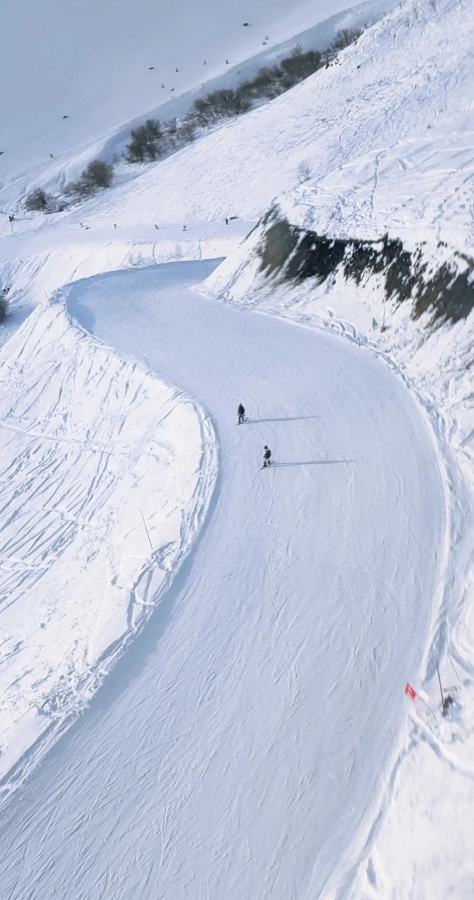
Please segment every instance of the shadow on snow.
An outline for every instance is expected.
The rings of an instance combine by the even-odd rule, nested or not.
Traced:
[[[272,462],[269,467],[273,468],[280,467],[293,467],[297,466],[320,465],[332,465],[357,462],[353,459],[331,459],[327,460],[309,460],[305,461],[283,462]]]

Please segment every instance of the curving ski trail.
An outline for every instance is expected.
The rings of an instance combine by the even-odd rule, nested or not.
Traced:
[[[78,723],[53,750],[7,810],[0,832],[4,851],[0,874],[8,898],[67,896],[69,900],[141,897],[313,898],[326,895],[336,868],[341,872],[369,828],[387,764],[396,753],[405,679],[417,671],[429,631],[439,579],[444,530],[444,495],[432,438],[414,400],[389,369],[371,356],[332,337],[254,313],[239,311],[197,296],[188,289],[206,269],[193,262],[109,275],[76,284],[70,290],[69,310],[99,338],[140,359],[197,397],[213,417],[219,443],[220,473],[210,516],[193,553],[148,625]],[[263,444],[268,442],[279,465],[264,473],[259,469]],[[238,428],[234,417],[241,399],[252,421]]]

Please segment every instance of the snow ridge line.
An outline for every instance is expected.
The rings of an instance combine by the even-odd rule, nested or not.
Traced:
[[[153,549],[151,557],[142,564],[134,581],[129,587],[129,600],[126,621],[126,631],[108,645],[85,671],[72,673],[70,684],[61,686],[58,707],[50,709],[45,713],[49,722],[0,777],[0,807],[24,781],[44,755],[68,729],[88,705],[108,674],[132,641],[143,629],[150,617],[161,604],[182,564],[188,557],[208,515],[217,479],[217,441],[211,419],[200,406],[183,391],[169,384],[143,365],[101,342],[86,331],[73,319],[67,307],[67,285],[57,291],[43,309],[57,307],[60,319],[64,318],[64,328],[61,322],[61,331],[64,335],[70,329],[91,349],[90,357],[99,351],[120,361],[121,367],[142,375],[144,380],[162,384],[170,393],[173,406],[162,417],[161,422],[173,411],[176,400],[191,408],[196,418],[200,437],[200,455],[196,470],[197,477],[190,503],[180,511],[179,535],[170,548],[166,545]],[[56,441],[47,434],[32,434],[21,429],[9,429],[37,440]],[[75,441],[82,449],[102,453],[102,449],[91,443],[90,448]],[[39,309],[32,317],[36,323]],[[45,331],[52,329],[50,322]]]

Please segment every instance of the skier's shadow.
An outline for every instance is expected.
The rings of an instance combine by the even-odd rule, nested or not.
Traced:
[[[287,422],[307,420],[323,418],[323,415],[309,415],[307,416],[284,417],[254,418],[246,418],[245,423],[253,424],[275,422]]]
[[[353,459],[330,459],[326,460],[309,460],[305,461],[283,462],[271,462],[271,468],[282,467],[308,466],[313,465],[333,465],[349,463],[353,463],[358,460]]]

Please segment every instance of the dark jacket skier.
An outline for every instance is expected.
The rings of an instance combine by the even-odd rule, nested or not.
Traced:
[[[271,451],[267,445],[265,445],[264,448],[263,467],[268,467],[271,463]]]
[[[238,424],[244,423],[245,419],[245,409],[242,403],[240,403],[238,407]]]

